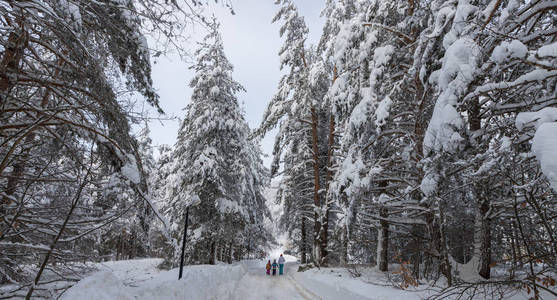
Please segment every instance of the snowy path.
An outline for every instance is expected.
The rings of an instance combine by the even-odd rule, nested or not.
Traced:
[[[245,264],[247,268],[247,273],[240,281],[233,297],[234,300],[265,299],[278,299],[307,300],[320,299],[299,285],[294,280],[289,274],[296,271],[297,264],[289,263],[285,263],[285,275],[269,276],[265,274],[265,261],[250,261]]]
[[[185,266],[183,279],[178,280],[178,268],[167,271],[156,269],[162,259],[142,259],[101,263],[97,265],[99,271],[88,276],[61,295],[61,300],[149,300],[155,299],[168,300],[247,300],[254,299],[307,300],[389,300],[402,299],[406,300],[423,299],[432,295],[438,290],[425,285],[413,289],[401,290],[390,286],[385,274],[373,268],[360,267],[361,276],[356,278],[346,268],[315,268],[302,272],[296,272],[298,265],[292,257],[286,257],[285,276],[265,276],[265,260],[246,260],[232,264],[204,265]],[[508,294],[506,300],[524,300],[531,297],[523,293]],[[544,295],[543,299],[550,299],[549,295]]]

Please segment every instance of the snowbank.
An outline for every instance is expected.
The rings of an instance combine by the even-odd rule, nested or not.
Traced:
[[[375,299],[379,300],[404,299],[408,300],[413,299],[422,299],[428,296],[431,291],[401,290],[395,288],[386,280],[386,276],[372,268],[361,269],[362,276],[354,279],[351,274],[345,269],[341,268],[322,268],[320,269],[313,269],[303,272],[299,272],[292,275],[295,281],[315,295],[323,299],[335,299],[352,300]]]
[[[134,300],[133,296],[126,291],[126,288],[120,280],[110,271],[102,271],[82,280],[77,284],[68,290],[61,298],[63,300],[84,299],[109,300],[117,299],[126,300]]]
[[[157,271],[154,266],[161,260],[155,259],[135,260],[116,262],[103,264],[103,270],[82,280],[76,285],[67,291],[60,299],[69,300],[77,299],[84,300],[93,299],[98,300],[121,299],[125,300],[132,299],[160,299],[173,300],[194,299],[198,300],[221,299],[227,299],[231,298],[239,282],[246,272],[246,268],[243,264],[229,265],[207,265],[187,266],[184,270],[182,279],[178,280],[178,269],[167,271]]]
[[[233,265],[224,264],[188,266],[184,268],[184,277],[177,281],[178,269],[163,272],[155,268],[161,259],[145,259],[104,263],[99,266],[102,270],[82,280],[76,285],[64,293],[60,299],[101,300],[126,300],[137,299],[192,300],[227,299],[234,300],[265,299],[287,299],[291,300],[314,299],[332,300],[399,299],[422,299],[433,295],[445,284],[439,281],[435,287],[423,285],[402,290],[393,287],[387,275],[394,276],[392,272],[384,273],[370,267],[357,267],[361,276],[354,278],[346,268],[331,268],[311,269],[304,272],[296,272],[299,264],[291,262],[286,264],[285,276],[266,276],[264,269],[266,260],[245,260]],[[530,296],[523,290],[508,294],[505,299],[527,300]],[[399,267],[393,263],[388,269],[395,270]],[[296,257],[284,256],[289,261],[293,261]],[[467,273],[467,270],[459,269],[461,273]],[[550,296],[543,293],[544,299]]]
[[[140,290],[135,293],[137,299],[174,299],[178,300],[189,299],[197,299],[201,300],[208,299],[228,299],[232,297],[240,280],[247,271],[243,265],[201,265],[197,266],[188,266],[185,270],[183,278],[177,281],[178,273],[178,268],[164,273],[148,282]]]

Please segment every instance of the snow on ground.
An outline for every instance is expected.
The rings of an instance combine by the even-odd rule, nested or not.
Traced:
[[[237,300],[284,299],[299,300],[310,299],[315,299],[308,295],[306,291],[294,284],[288,274],[295,272],[297,267],[287,262],[285,266],[285,275],[281,276],[277,274],[276,276],[268,275],[265,274],[265,260],[254,260],[250,261],[244,262],[248,270],[244,277],[241,279],[235,294],[231,299]]]
[[[322,299],[338,299],[355,300],[372,299],[377,300],[390,299],[403,299],[407,300],[414,299],[423,299],[432,294],[432,291],[426,291],[424,286],[411,290],[402,290],[394,288],[386,279],[385,274],[375,271],[375,268],[361,269],[361,277],[355,278],[344,268],[315,268],[302,272],[297,272],[292,275],[296,282],[303,286],[308,290]]]
[[[156,299],[179,300],[190,299],[194,300],[225,299],[239,300],[248,299],[317,299],[300,286],[295,284],[291,276],[269,276],[265,274],[265,265],[267,260],[249,260],[230,265],[224,264],[214,265],[198,265],[185,267],[182,280],[178,280],[178,269],[167,271],[159,271],[156,267],[162,259],[143,259],[103,263],[99,265],[99,271],[81,281],[65,293],[60,299],[65,300],[79,299],[83,300],[142,299]],[[297,270],[296,258],[286,255],[287,262],[285,268],[285,274],[293,273]]]
[[[246,268],[243,264],[227,265],[204,265],[188,266],[184,269],[183,278],[178,281],[178,269],[167,271],[158,271],[155,266],[162,261],[158,259],[145,259],[138,260],[121,261],[103,264],[100,271],[82,280],[76,285],[67,291],[60,299],[65,300],[90,300],[135,299],[139,300],[156,299],[178,300],[191,299],[207,300],[212,299],[231,299],[237,287],[239,281],[246,272]]]
[[[272,299],[305,300],[312,299],[331,300],[402,299],[406,300],[427,298],[437,292],[440,288],[432,288],[427,285],[422,285],[404,290],[393,287],[387,276],[393,272],[381,273],[372,267],[358,267],[359,277],[354,277],[352,272],[345,268],[316,268],[301,272],[296,272],[299,265],[295,257],[286,255],[285,275],[270,276],[265,274],[265,265],[268,259],[278,259],[279,251],[275,251],[270,257],[264,260],[246,260],[231,264],[185,266],[183,279],[178,280],[178,269],[163,271],[156,268],[162,259],[148,259],[111,262],[99,264],[99,271],[80,281],[77,285],[66,291],[60,299],[66,300],[81,299],[110,300],[114,299],[131,300],[155,299],[168,300],[229,300]],[[530,297],[522,292],[509,295],[507,299],[527,299]],[[397,265],[391,265],[390,270],[396,270]],[[543,293],[544,299],[550,299],[549,295]]]

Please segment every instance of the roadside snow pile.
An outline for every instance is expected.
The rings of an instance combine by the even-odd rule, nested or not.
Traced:
[[[347,269],[341,268],[324,268],[318,269],[314,268],[304,272],[297,272],[291,276],[306,289],[323,299],[341,299],[345,300],[382,299],[404,299],[408,300],[413,299],[422,299],[432,294],[433,290],[422,291],[428,287],[422,286],[415,289],[402,290],[394,288],[387,279],[384,273],[376,271],[374,268],[363,268],[357,270],[361,273],[360,277],[354,278]]]
[[[178,268],[164,273],[147,282],[135,294],[137,299],[174,299],[178,300],[189,299],[197,299],[201,300],[208,299],[227,299],[231,298],[235,291],[239,281],[247,271],[243,265],[200,265],[196,266],[189,266],[184,269],[184,275],[181,280],[177,280],[178,272]]]
[[[197,299],[201,300],[218,299],[229,299],[235,291],[239,281],[246,272],[246,268],[243,264],[231,265],[205,265],[187,266],[184,270],[182,279],[178,280],[178,269],[167,271],[159,271],[155,269],[157,259],[149,259],[147,260],[135,260],[115,262],[108,264],[103,264],[104,269],[82,280],[63,295],[60,299],[65,300],[79,299],[84,300],[93,299],[97,300],[120,299],[126,300],[131,299],[163,299],[170,300]]]
[[[125,300],[134,300],[133,296],[127,292],[125,287],[121,281],[110,271],[101,271],[91,276],[84,279],[64,293],[61,299],[65,299],[69,300],[74,299],[85,299],[108,300],[118,299]]]

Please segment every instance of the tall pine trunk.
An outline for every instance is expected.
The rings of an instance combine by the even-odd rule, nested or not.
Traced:
[[[482,187],[480,183],[474,186],[478,191],[478,209],[476,214],[475,237],[475,241],[476,255],[479,260],[479,264],[478,269],[479,275],[486,279],[490,279],[491,249],[491,222],[489,214],[490,212],[490,201],[487,195],[482,195]],[[479,99],[473,99],[470,101],[469,116],[469,128],[472,133],[479,131],[481,128],[481,117],[480,113],[481,107],[479,103]],[[477,138],[476,140],[472,140],[472,142],[478,142]]]
[[[329,112],[329,120],[327,152],[327,173],[325,187],[325,200],[323,204],[324,215],[321,226],[321,237],[320,235],[321,243],[320,245],[321,249],[322,261],[322,265],[327,265],[328,261],[328,241],[329,215],[330,211],[329,202],[328,195],[329,197],[329,189],[333,176],[333,171],[332,169],[334,149],[335,137],[335,124],[334,117]],[[333,85],[338,77],[338,72],[336,64],[333,69],[333,76],[332,83]]]
[[[322,214],[319,191],[320,192],[320,178],[318,137],[318,118],[314,105],[311,109],[312,144],[314,185],[314,231],[313,248],[312,250],[314,263],[317,265],[321,265],[322,261],[322,255],[321,232],[322,228],[321,223],[323,217]]]

